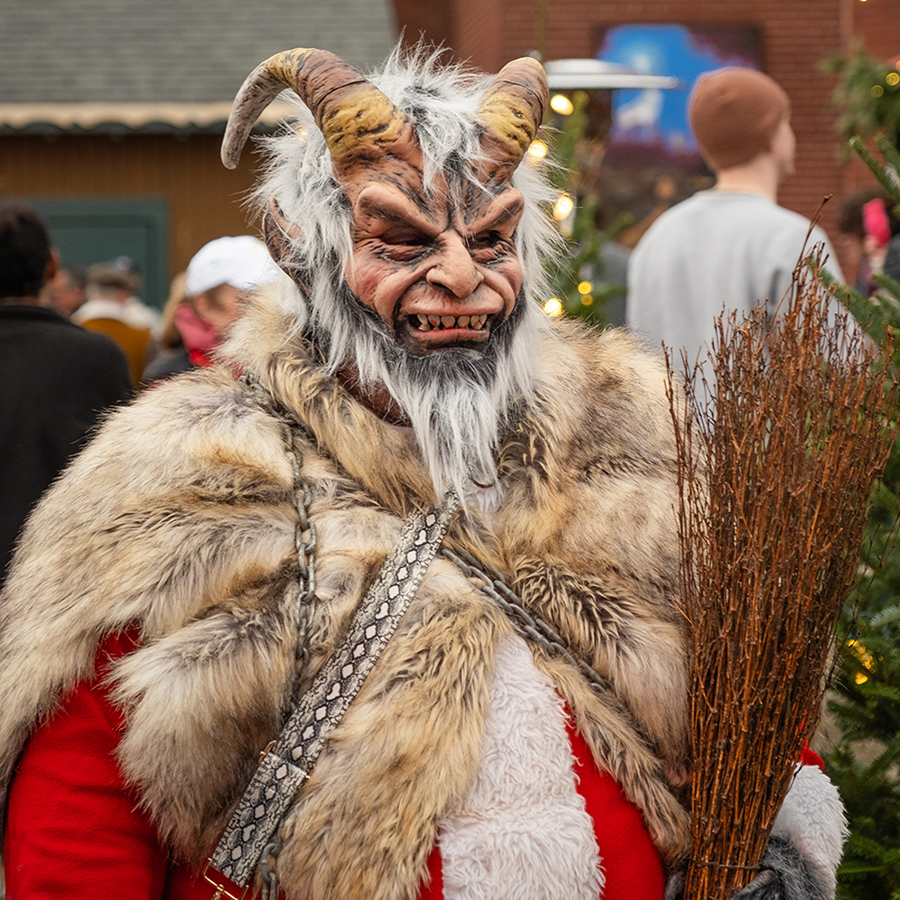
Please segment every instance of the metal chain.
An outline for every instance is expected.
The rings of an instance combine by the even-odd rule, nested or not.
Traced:
[[[445,548],[440,553],[456,565],[469,578],[481,582],[479,589],[481,593],[496,602],[507,615],[516,633],[535,642],[552,656],[561,656],[579,671],[596,691],[601,693],[609,690],[609,684],[588,663],[573,652],[563,637],[548,623],[538,615],[527,611],[521,598],[507,586],[502,576],[466,551],[454,552]]]
[[[295,431],[299,429],[309,433],[309,429],[294,416],[281,407],[270,393],[256,378],[242,374],[239,380],[242,385],[251,391],[257,400],[281,425],[283,444],[292,467],[292,494],[297,516],[294,535],[294,544],[298,567],[297,590],[294,613],[296,631],[294,677],[289,694],[291,712],[296,707],[297,691],[300,675],[305,672],[309,661],[309,606],[315,600],[316,584],[314,560],[317,543],[317,532],[315,524],[310,518],[311,491],[302,474],[302,457],[295,441]],[[264,850],[261,865],[262,891],[260,900],[277,900],[277,877],[274,867],[282,846],[282,838],[280,828],[272,841]],[[270,858],[273,862],[270,871]]]
[[[298,567],[298,591],[295,603],[295,621],[297,628],[297,639],[295,647],[295,683],[290,695],[293,699],[296,695],[296,683],[300,673],[306,670],[309,660],[308,636],[309,624],[308,612],[310,604],[315,597],[316,586],[314,556],[317,544],[317,532],[315,524],[309,517],[309,508],[311,501],[311,491],[301,472],[302,460],[294,441],[293,431],[289,422],[283,421],[285,446],[292,464],[294,504],[298,515],[294,538]]]
[[[270,870],[270,858],[276,861],[281,849],[281,842],[280,837],[277,841],[268,844],[263,851],[261,863],[261,870],[262,890],[260,896],[260,900],[277,900],[278,885],[277,882],[277,876],[274,869]]]
[[[309,626],[308,610],[316,591],[314,556],[317,545],[316,525],[309,517],[311,490],[302,475],[302,458],[294,439],[295,429],[309,430],[305,425],[281,407],[257,379],[244,375],[238,380],[253,393],[260,404],[281,423],[283,442],[292,467],[292,493],[298,516],[294,537],[298,569],[298,590],[295,602],[295,621],[297,632],[294,684],[290,693],[292,708],[295,704],[297,683],[309,660],[308,636]],[[590,685],[599,692],[609,691],[609,685],[591,666],[572,651],[560,634],[538,615],[527,611],[520,597],[508,587],[501,575],[464,550],[458,554],[444,547],[440,553],[456,565],[467,577],[480,583],[479,591],[493,601],[504,611],[517,634],[533,641],[552,656],[560,656],[582,673]],[[280,834],[265,848],[261,865],[262,887],[261,900],[277,900],[277,878],[274,868],[270,870],[270,859],[276,861],[283,842]]]
[[[302,475],[302,457],[294,441],[295,431],[299,429],[309,433],[308,427],[282,407],[257,378],[245,374],[240,377],[239,382],[254,394],[256,400],[281,424],[283,445],[292,467],[292,494],[297,516],[294,537],[294,543],[298,568],[298,591],[295,601],[295,623],[297,631],[295,650],[294,682],[290,694],[292,707],[295,701],[297,681],[301,672],[306,669],[309,659],[308,637],[309,627],[308,609],[315,597],[316,585],[314,558],[317,542],[317,532],[315,524],[309,517],[311,490]]]

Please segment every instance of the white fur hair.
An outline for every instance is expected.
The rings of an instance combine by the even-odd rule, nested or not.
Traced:
[[[261,141],[267,159],[263,176],[251,198],[261,211],[273,196],[290,222],[297,227],[299,233],[291,248],[315,314],[328,321],[335,274],[344,272],[351,262],[351,211],[334,171],[324,138],[308,109],[296,96],[288,93],[281,95],[296,107],[296,118],[278,135]],[[422,152],[426,187],[438,173],[466,172],[460,161],[470,165],[482,159],[480,144],[481,129],[475,120],[479,104],[493,77],[472,72],[459,65],[440,65],[441,50],[428,50],[420,46],[407,51],[398,44],[380,71],[366,74],[369,80],[416,123],[416,133]],[[551,164],[528,157],[512,175],[512,184],[522,192],[526,205],[515,237],[523,268],[525,297],[532,302],[546,295],[545,263],[558,255],[565,246],[545,210],[557,196],[547,178]]]
[[[334,171],[324,138],[306,107],[298,101],[296,121],[283,133],[263,143],[269,159],[254,198],[262,209],[272,196],[297,233],[284,236],[290,241],[295,280],[302,288],[282,288],[281,298],[299,330],[315,334],[333,374],[348,364],[355,365],[363,385],[385,386],[409,418],[439,495],[451,488],[462,496],[475,483],[491,483],[495,478],[494,454],[505,418],[517,402],[529,403],[534,395],[534,341],[540,341],[548,323],[537,302],[546,296],[545,263],[561,249],[561,240],[545,209],[555,195],[546,177],[547,165],[527,157],[512,176],[512,184],[522,192],[526,205],[515,236],[523,273],[523,286],[513,327],[491,360],[460,361],[438,381],[421,377],[426,368],[397,350],[384,324],[352,298],[343,277],[351,263],[351,209]],[[474,164],[482,158],[477,110],[492,77],[474,73],[458,65],[440,66],[441,51],[404,50],[398,46],[380,71],[367,77],[414,121],[423,157],[423,176],[426,187],[440,174],[444,175],[451,193],[474,180]]]
[[[464,797],[439,824],[445,900],[593,900],[603,895],[604,878],[593,823],[576,788],[571,746],[565,729],[565,708],[550,679],[535,668],[530,650],[520,637],[509,637],[497,647],[495,675],[490,688],[490,706],[486,719],[478,774]]]

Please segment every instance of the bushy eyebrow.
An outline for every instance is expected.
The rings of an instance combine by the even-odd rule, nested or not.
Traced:
[[[515,189],[510,189],[492,200],[485,210],[475,218],[466,223],[466,235],[474,235],[481,232],[498,228],[514,219],[518,220],[524,209],[524,200],[521,194]]]
[[[357,216],[370,216],[396,225],[411,226],[431,236],[435,236],[443,230],[424,209],[403,193],[383,185],[376,185],[363,191],[357,201],[355,212]]]

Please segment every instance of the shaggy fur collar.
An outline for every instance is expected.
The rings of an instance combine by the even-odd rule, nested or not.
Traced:
[[[273,299],[260,298],[241,320],[228,352],[246,373],[254,374],[305,427],[288,430],[224,369],[187,374],[142,396],[129,408],[116,413],[40,505],[27,528],[0,607],[0,777],[5,784],[29,731],[91,667],[97,644],[106,635],[138,622],[143,645],[115,669],[115,695],[129,721],[120,749],[121,766],[175,854],[199,864],[214,846],[259,754],[281,726],[294,667],[293,585],[297,576],[292,472],[284,440],[294,441],[312,497],[310,515],[318,527],[317,599],[310,609],[310,663],[301,680],[307,684],[340,640],[353,611],[412,510],[434,501],[428,476],[401,432],[366,411],[320,368],[291,331],[290,318]],[[504,572],[527,603],[551,621],[614,687],[598,697],[568,665],[535,650],[535,661],[566,701],[600,768],[610,772],[637,806],[665,860],[678,858],[686,846],[688,820],[668,784],[685,769],[687,699],[684,639],[671,594],[677,566],[675,462],[662,367],[620,332],[596,335],[564,323],[549,335],[536,366],[539,400],[503,442],[499,467],[508,489],[489,526],[474,513],[457,517],[446,542],[471,551]],[[315,900],[359,896],[382,900],[415,896],[441,818],[462,801],[478,772],[497,646],[512,632],[508,622],[448,561],[435,560],[399,629],[332,738],[285,821],[278,875],[287,897]]]

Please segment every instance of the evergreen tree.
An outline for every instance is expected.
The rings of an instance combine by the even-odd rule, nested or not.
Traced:
[[[847,637],[842,646],[839,674],[829,706],[842,735],[826,756],[826,771],[837,785],[847,810],[850,834],[838,875],[838,896],[847,900],[900,900],[900,547],[897,530],[900,523],[900,446],[898,442],[875,493],[860,562],[863,576],[855,593],[848,601],[843,624]],[[884,349],[882,361],[900,374],[900,285],[883,275],[875,276],[880,288],[871,299],[840,285],[835,291],[874,340]],[[850,143],[900,208],[900,184],[892,173],[900,172],[900,156],[893,142],[881,137],[875,141],[885,160],[875,160],[858,137]]]
[[[556,162],[551,172],[551,181],[559,193],[553,214],[569,247],[559,266],[550,273],[554,297],[561,305],[559,311],[568,316],[580,318],[600,326],[609,324],[607,306],[611,298],[625,294],[625,285],[606,280],[603,250],[606,243],[631,222],[631,216],[623,215],[608,230],[597,228],[598,198],[582,188],[580,157],[600,148],[588,136],[587,93],[575,90],[571,97],[572,110],[556,119],[557,129],[553,143],[553,155]]]

